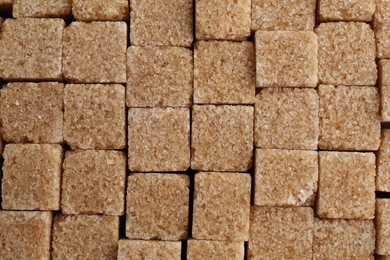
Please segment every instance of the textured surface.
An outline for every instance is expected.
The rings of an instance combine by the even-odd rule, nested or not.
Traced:
[[[118,256],[118,260],[125,260],[154,259],[160,259],[181,260],[181,242],[157,241],[130,240],[123,240],[119,240],[118,247],[119,245]]]
[[[379,82],[381,98],[381,121],[384,122],[390,122],[390,60],[382,59],[377,63],[379,64],[378,68],[379,72]]]
[[[144,174],[140,173],[138,174],[133,174],[128,177],[126,219],[126,237],[133,239],[147,239],[170,240],[179,240],[187,238],[190,182],[189,176],[183,174],[149,173]]]
[[[390,203],[390,199],[377,199],[376,202],[376,216],[375,220],[377,237],[376,248],[376,253],[380,255],[390,255]]]
[[[129,18],[129,0],[112,0],[108,1],[94,0],[72,0],[72,13],[76,20],[83,21],[122,21],[120,20],[127,21]]]
[[[128,120],[128,158],[129,170],[137,172],[153,172],[186,171],[190,165],[190,110],[185,108],[134,108],[129,109]]]
[[[64,102],[65,106],[64,121],[64,139],[70,145],[72,149],[123,149],[126,145],[126,122],[125,99],[125,88],[121,85],[74,85],[70,84],[65,86]]]
[[[126,157],[123,152],[113,151],[88,151],[70,151],[66,153],[63,166],[61,198],[61,209],[64,214],[94,214],[117,215],[124,215],[124,209],[125,188],[126,176]]]
[[[73,0],[14,0],[13,9],[13,18],[31,17],[38,18],[63,17],[65,18],[70,16],[71,14],[72,3],[70,2]]]
[[[244,260],[244,242],[217,241],[201,240],[194,240],[192,239],[187,241],[187,260],[197,260],[212,259],[221,260],[225,259],[234,260]]]
[[[196,239],[218,240],[231,241],[248,241],[249,227],[250,202],[251,190],[251,175],[243,173],[228,173],[202,172],[195,175],[194,203],[193,210],[193,216],[192,237]]]
[[[374,87],[350,86],[337,86],[339,87],[321,85],[318,89],[320,104],[319,116],[320,118],[320,125],[319,148],[325,150],[378,150],[380,143],[380,118],[379,111],[380,99],[378,89]]]
[[[377,154],[378,157],[377,162],[377,167],[376,186],[376,190],[380,191],[389,192],[390,192],[390,129],[386,129],[382,131],[381,145]]]
[[[317,202],[317,213],[320,218],[369,219],[373,219],[375,211],[375,156],[373,153],[319,152],[319,194]]]
[[[139,47],[131,46],[127,52],[127,105],[130,107],[190,107],[192,103],[193,89],[193,52],[188,49],[180,47]]]
[[[313,32],[265,31],[257,31],[255,35],[256,61],[256,77],[257,87],[315,87],[318,80],[317,75],[318,71],[317,50],[318,50],[317,37]]]
[[[364,21],[369,22],[372,20],[375,9],[375,0],[347,0],[349,1],[341,0],[319,0],[319,17],[320,21]]]
[[[388,40],[390,36],[390,2],[386,0],[375,0],[376,6],[376,11],[374,17],[374,23],[376,42],[377,52],[376,54],[377,58],[390,58],[390,41]]]
[[[205,41],[200,41],[195,44],[194,59],[194,103],[203,104],[253,104],[255,95],[255,81],[256,77],[255,66],[255,56],[253,43],[249,42]]]

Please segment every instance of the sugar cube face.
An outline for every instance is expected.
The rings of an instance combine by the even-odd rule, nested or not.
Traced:
[[[202,172],[195,175],[194,203],[193,210],[193,216],[192,237],[196,239],[209,240],[238,241],[247,241],[249,232],[249,219],[250,207],[251,185],[251,178],[249,174],[241,173]]]
[[[303,0],[301,1],[289,0],[282,2],[276,2],[272,0],[252,0],[252,25],[251,27],[252,31],[265,30],[273,31],[277,30],[286,31],[311,31],[314,29],[315,21],[316,0]]]
[[[68,258],[73,259],[79,258],[84,259],[116,259],[117,257],[119,233],[119,217],[113,216],[91,215],[71,215],[57,214],[54,219],[52,235],[52,250],[51,254],[53,259],[64,259]]]
[[[174,46],[191,47],[193,40],[193,2],[190,0],[164,0],[157,2],[153,0],[130,0],[131,11],[130,16],[130,41],[132,46]]]
[[[319,0],[319,17],[320,21],[324,22],[329,21],[350,21],[354,22],[359,21],[369,22],[372,20],[375,10],[375,0],[351,0],[347,1],[339,0]]]
[[[378,89],[375,87],[351,86],[337,86],[339,87],[321,85],[318,89],[320,104],[319,116],[320,118],[320,125],[319,148],[326,150],[378,150],[380,143],[380,117],[379,113],[380,99]]]
[[[0,40],[0,78],[10,81],[23,80],[37,80],[41,81],[46,80],[58,80],[62,79],[61,65],[62,51],[62,36],[65,26],[65,22],[61,19],[43,19],[21,18],[19,19],[6,19],[3,24],[2,29],[2,36]]]
[[[386,129],[385,128],[382,132],[381,144],[379,150],[377,154],[378,157],[377,164],[376,189],[376,190],[386,192],[390,192],[390,137],[390,130]]]
[[[376,242],[376,253],[379,255],[390,255],[390,235],[389,237],[390,231],[390,199],[376,199],[376,214],[375,218],[376,232],[377,241]]]
[[[379,59],[379,81],[381,97],[381,121],[384,122],[390,122],[390,61],[385,59],[381,59],[380,61]]]
[[[338,23],[323,23],[315,30],[318,38],[319,82],[323,84],[346,85],[375,85],[377,78],[377,70],[375,61],[376,51],[374,33],[371,29],[369,24],[360,22],[352,23],[340,22]]]
[[[72,0],[72,13],[76,20],[89,22],[90,21],[127,21],[129,18],[129,0],[113,0],[109,1],[91,0]]]
[[[356,219],[374,219],[375,207],[375,153],[337,152],[319,152],[319,194],[317,202],[317,213],[320,218],[333,218]]]
[[[317,53],[318,47],[316,34],[313,32],[274,31],[257,31],[255,35],[256,61],[256,67],[257,87],[316,87],[317,82],[318,66]]]
[[[125,88],[121,85],[76,85],[70,84],[65,86],[64,101],[65,99],[64,128],[64,139],[70,145],[72,149],[123,149],[126,145],[126,121],[125,98]]]
[[[194,103],[201,104],[253,104],[255,95],[255,81],[256,77],[255,66],[255,56],[253,43],[249,42],[205,41],[200,41],[195,44],[194,63]]]
[[[127,38],[127,26],[125,22],[93,22],[89,23],[81,22],[73,22],[64,30],[63,45],[63,56],[62,61],[64,78],[70,82],[81,83],[126,83],[126,60]]]
[[[154,172],[186,171],[190,165],[190,110],[186,108],[129,108],[128,121],[129,125],[128,132],[128,153],[129,159],[128,163],[130,171],[141,172]]]
[[[390,36],[390,2],[386,0],[376,0],[376,11],[374,15],[374,23],[375,33],[377,52],[377,58],[390,58],[390,42],[387,40]]]
[[[113,151],[90,151],[70,151],[66,153],[63,166],[61,200],[61,208],[63,213],[68,214],[93,214],[120,215],[124,214],[124,205],[126,174],[126,157],[123,152]]]
[[[241,41],[246,40],[250,34],[251,20],[251,0],[229,1],[231,0],[196,0],[195,3],[196,39],[201,40],[237,40]]]
[[[255,110],[255,119],[254,140],[256,147],[264,148],[279,149],[317,150],[319,131],[319,119],[318,115],[319,109],[319,98],[316,90],[312,89],[286,88],[263,88],[256,97]]]
[[[118,253],[118,260],[127,260],[150,259],[164,259],[181,260],[181,242],[165,241],[155,241],[151,240],[147,241],[143,240],[130,240],[120,239],[118,245],[119,246]]]
[[[369,257],[373,254],[375,247],[375,230],[373,221],[369,220],[348,220],[336,219],[332,220],[316,219],[314,225],[314,238],[313,253],[314,259],[372,259]]]
[[[131,174],[128,178],[126,220],[126,236],[131,239],[141,239],[146,240],[150,239],[167,240],[177,240],[186,239],[188,234],[188,224],[189,198],[190,180],[188,175],[180,174],[154,173],[138,174]]]
[[[227,257],[232,260],[244,260],[244,242],[233,241],[221,241],[199,240],[194,240],[192,239],[187,241],[187,259],[190,260],[216,259],[223,259]]]
[[[312,259],[313,232],[314,222],[314,213],[312,208],[306,207],[293,207],[289,208],[269,207],[261,207],[253,206],[251,210],[251,222],[249,242],[248,253],[248,259],[260,259],[259,256],[269,259]]]
[[[50,244],[51,236],[52,214],[51,212],[46,212],[30,211],[26,212],[20,211],[0,211],[0,247],[1,257],[4,259],[50,259]]]
[[[141,47],[131,46],[127,52],[127,105],[130,107],[190,107],[192,103],[193,83],[193,54],[191,50],[181,47]]]
[[[13,9],[13,17],[18,18],[28,17],[37,18],[49,18],[62,17],[66,18],[71,15],[72,7],[72,0],[33,0],[35,1],[27,0],[14,0]]]
[[[0,119],[2,123],[2,136],[5,141],[9,143],[62,143],[63,139],[62,133],[63,129],[63,123],[64,83],[9,83],[0,90],[1,99],[0,106]]]
[[[60,188],[63,151],[60,145],[38,144],[9,144],[5,146],[3,157],[4,157],[2,189],[2,208],[10,210],[59,210],[60,196]]]
[[[193,106],[192,111],[192,119],[191,168],[195,170],[212,171],[235,171],[244,172],[252,169],[253,145],[253,117],[254,109],[250,106],[224,106],[204,105],[202,106]]]

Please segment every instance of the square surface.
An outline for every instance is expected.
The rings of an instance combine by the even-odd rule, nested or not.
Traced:
[[[130,240],[120,239],[118,245],[119,246],[118,253],[118,260],[125,260],[154,259],[158,259],[181,260],[181,242],[161,241]]]
[[[376,230],[376,239],[377,237],[376,246],[376,253],[379,255],[390,255],[390,235],[389,237],[390,231],[390,199],[376,199],[376,214],[375,218]]]
[[[390,60],[382,59],[378,62],[379,77],[379,81],[381,101],[381,121],[384,122],[390,122]]]
[[[390,58],[390,41],[388,40],[390,36],[390,2],[386,0],[375,0],[376,6],[376,11],[374,15],[374,23],[375,33],[377,52],[377,58]]]
[[[377,154],[378,158],[377,159],[377,164],[376,187],[376,191],[390,192],[390,130],[388,129],[383,129],[382,132],[381,140],[381,144],[379,150]]]
[[[220,259],[224,259],[228,258],[230,260],[244,260],[244,242],[219,241],[197,240],[192,239],[187,241],[187,259],[190,260]]]
[[[71,16],[72,6],[72,0],[14,0],[13,9],[12,13],[14,18],[30,17],[37,18],[49,18],[54,17],[52,18],[60,17],[67,18]]]
[[[72,13],[76,20],[81,21],[128,21],[129,17],[129,0],[112,0],[108,1],[94,0],[72,0]]]
[[[375,10],[375,0],[347,0],[349,1],[341,0],[319,0],[319,17],[320,21],[324,22],[329,21],[359,21],[370,22],[373,18]]]

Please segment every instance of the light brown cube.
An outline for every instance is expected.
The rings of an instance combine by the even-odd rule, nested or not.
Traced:
[[[61,19],[43,19],[21,18],[19,19],[6,19],[2,26],[0,42],[0,78],[10,81],[18,81],[37,80],[41,81],[48,80],[62,80],[62,67],[61,63],[62,53],[62,36],[65,26],[65,22]]]
[[[186,108],[130,108],[128,115],[128,153],[129,159],[128,163],[130,171],[139,172],[159,172],[186,171],[190,165],[190,110]]]
[[[151,259],[162,259],[181,260],[181,242],[165,241],[156,241],[134,240],[130,240],[120,239],[118,245],[119,246],[118,253],[118,260],[128,260]]]
[[[54,18],[59,17],[66,18],[71,16],[72,0],[14,0],[13,9],[13,17],[16,18],[30,17],[35,18]]]
[[[376,10],[374,16],[374,23],[376,43],[377,50],[376,54],[377,58],[390,58],[390,41],[388,40],[390,36],[390,2],[386,0],[375,0],[376,6]]]
[[[64,84],[51,82],[53,83],[9,83],[0,90],[1,101],[0,104],[0,119],[2,126],[1,130],[3,139],[7,142],[12,143],[63,143],[63,122]]]
[[[46,260],[50,259],[50,244],[51,236],[52,214],[51,212],[45,212],[31,211],[27,212],[19,211],[0,211],[0,250],[2,259],[41,259]]]
[[[89,22],[90,21],[127,21],[129,18],[129,0],[112,0],[108,1],[94,0],[72,0],[72,13],[76,20]]]
[[[366,219],[373,219],[375,211],[375,154],[371,153],[341,152],[319,152],[319,194],[317,202],[317,213],[320,218]]]
[[[193,54],[191,50],[180,47],[141,47],[131,46],[127,52],[127,107],[190,107],[192,103],[193,87]]]
[[[64,78],[68,81],[78,83],[126,83],[126,60],[127,38],[127,25],[123,22],[93,22],[89,23],[79,22],[73,22],[64,30],[63,45],[63,56],[62,61]]]
[[[318,75],[320,84],[349,85],[375,85],[377,78],[377,70],[375,61],[376,53],[374,33],[371,29],[369,24],[360,22],[340,22],[336,23],[322,23],[314,30],[318,36],[318,48],[319,71]]]
[[[255,118],[254,141],[256,147],[264,148],[279,149],[317,150],[319,131],[319,119],[318,115],[319,109],[319,98],[316,90],[312,89],[288,88],[263,88],[256,97],[255,110]]]
[[[381,121],[384,122],[389,123],[390,121],[390,60],[382,59],[378,61],[379,67],[378,65],[379,73],[379,82],[381,97]]]
[[[380,101],[379,92],[376,87],[350,86],[329,86],[321,85],[318,89],[320,104],[319,116],[320,122],[319,148],[326,150],[378,150],[380,143],[380,115],[379,111]]]
[[[188,175],[180,174],[156,173],[139,173],[135,174],[131,174],[128,178],[127,194],[126,225],[126,236],[131,239],[140,239],[147,240],[151,239],[164,240],[179,240],[186,239],[188,234],[188,218],[189,204],[190,180]]]
[[[232,172],[236,171],[243,172],[250,170],[252,168],[253,154],[253,117],[254,109],[250,106],[224,106],[205,105],[201,106],[193,106],[192,111],[192,120],[191,167],[193,170],[212,171],[228,171]]]
[[[255,56],[253,43],[249,42],[205,41],[200,41],[195,44],[194,63],[194,103],[201,104],[254,104],[256,83],[255,82],[256,77],[255,66]]]
[[[376,253],[379,255],[390,255],[390,203],[390,199],[376,199],[376,214],[375,218],[376,230]]]
[[[317,52],[318,48],[317,37],[313,32],[273,31],[257,31],[255,35],[256,61],[256,67],[257,87],[315,87],[318,80],[318,67]]]
[[[220,259],[243,260],[244,258],[244,242],[219,241],[201,240],[196,240],[192,239],[187,241],[187,260]]]
[[[2,187],[2,208],[9,210],[59,210],[60,206],[60,189],[62,165],[63,150],[60,145],[39,144],[9,144],[5,146],[3,157],[4,157]]]
[[[251,178],[250,174],[240,173],[202,172],[195,175],[192,236],[194,239],[211,240],[236,241],[248,241],[249,229],[250,200],[251,192]]]
[[[68,151],[65,155],[63,167],[61,198],[61,208],[63,213],[68,214],[93,214],[120,215],[124,215],[124,208],[126,173],[126,157],[123,152],[115,151],[90,151]]]
[[[289,208],[269,207],[258,207],[254,206],[251,210],[251,222],[248,253],[248,259],[312,259],[313,232],[314,222],[314,213],[312,208],[306,207],[293,207]]]
[[[381,144],[377,155],[378,156],[377,163],[376,189],[377,191],[390,192],[390,130],[388,129],[387,129],[382,130]]]
[[[319,0],[319,20],[323,22],[332,21],[358,21],[369,22],[372,20],[375,10],[375,0],[347,0],[349,1],[341,0]]]
[[[125,88],[121,85],[74,85],[70,84],[65,86],[65,92],[64,96],[65,102],[64,125],[64,139],[69,144],[72,149],[123,149],[126,145],[126,120],[125,97]]]
[[[195,0],[196,40],[230,40],[245,41],[250,34],[251,20],[251,0],[242,0],[238,1],[226,0]]]

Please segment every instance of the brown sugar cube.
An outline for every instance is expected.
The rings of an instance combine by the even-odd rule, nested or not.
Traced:
[[[72,0],[14,0],[13,11],[13,17],[18,18],[26,17],[39,18],[49,18],[54,17],[52,18],[61,17],[66,18],[71,16]]]
[[[248,252],[248,259],[312,259],[313,230],[314,224],[314,213],[312,208],[306,207],[293,207],[289,208],[267,207],[261,207],[253,206],[251,210],[251,222]]]
[[[376,199],[376,214],[375,218],[376,230],[376,253],[379,255],[390,255],[390,199]]]
[[[130,240],[120,239],[118,245],[119,246],[118,253],[118,260],[128,260],[151,259],[162,259],[181,260],[181,242],[165,241],[156,241],[134,240]]]
[[[190,239],[192,240],[188,240],[187,247],[187,259],[190,260],[216,259],[223,259],[240,260],[244,260],[244,242],[228,241],[218,241],[200,240],[196,240]]]
[[[378,157],[377,162],[377,167],[376,186],[376,190],[386,192],[390,192],[390,130],[386,129],[385,128],[382,132],[381,144],[379,150],[377,154]]]
[[[319,109],[319,98],[316,90],[312,89],[288,88],[263,88],[256,97],[255,110],[255,118],[254,141],[256,147],[264,148],[279,149],[317,150],[319,131],[319,119],[318,115]]]
[[[70,84],[65,86],[65,91],[64,98],[65,102],[64,123],[64,139],[69,144],[72,149],[123,149],[126,145],[126,120],[125,97],[125,88],[121,85],[74,85]]]
[[[177,240],[186,239],[188,234],[188,222],[190,179],[188,175],[180,174],[154,173],[139,173],[128,176],[126,220],[126,236],[131,239],[140,239],[147,240],[151,239],[164,240]]]
[[[273,30],[292,31],[313,31],[315,24],[315,20],[316,0],[302,0],[298,1],[294,0],[288,0],[280,2],[271,0],[252,0],[252,25],[251,27],[252,31],[264,30],[275,31]]]
[[[313,32],[273,31],[257,31],[255,35],[256,61],[256,67],[257,87],[315,87],[317,83],[318,66],[317,53],[318,48],[317,37]]]
[[[46,260],[50,259],[50,250],[51,234],[52,216],[52,212],[36,212],[32,211],[28,212],[18,211],[0,211],[0,245],[1,259],[39,259]]]
[[[313,259],[374,259],[370,257],[373,253],[375,248],[375,232],[373,220],[346,220],[338,219],[331,220],[315,219],[314,228],[314,232]]]
[[[63,143],[63,122],[64,84],[52,82],[48,83],[9,83],[0,90],[1,101],[0,104],[0,119],[2,126],[1,130],[3,139],[9,143]]]
[[[51,253],[52,259],[117,259],[119,232],[119,217],[114,216],[90,215],[71,215],[57,214],[54,219],[52,239],[52,249]]]
[[[70,151],[65,154],[63,169],[61,195],[61,208],[63,213],[68,214],[93,214],[120,215],[124,215],[124,205],[126,174],[126,157],[123,152],[113,151],[90,151]]]
[[[195,44],[194,61],[194,103],[201,104],[253,104],[255,96],[255,81],[256,77],[255,66],[255,56],[253,43],[249,42],[205,41],[200,41]]]
[[[339,22],[337,23],[322,23],[314,30],[318,36],[318,48],[319,71],[318,75],[320,83],[324,84],[345,85],[375,85],[377,78],[377,70],[375,61],[376,51],[374,33],[371,29],[369,24],[358,22]]]
[[[319,194],[317,202],[317,213],[320,218],[333,218],[356,219],[373,219],[375,211],[375,153],[339,152],[319,152]]]
[[[232,172],[236,171],[243,172],[250,170],[252,168],[253,150],[253,118],[254,108],[250,106],[224,106],[205,105],[201,106],[193,106],[192,111],[192,120],[191,167],[193,170],[214,171],[228,171]]]
[[[235,241],[247,241],[249,232],[249,219],[250,207],[251,185],[251,177],[249,174],[239,173],[202,172],[195,175],[194,203],[193,208],[193,216],[192,237],[196,239]]]
[[[329,86],[321,85],[318,89],[320,104],[319,115],[320,123],[319,148],[327,150],[378,150],[380,143],[380,117],[379,113],[380,99],[377,87],[349,86]]]
[[[129,0],[112,0],[108,1],[92,0],[72,0],[72,13],[76,20],[81,21],[117,21],[127,21],[129,18]]]
[[[360,21],[369,22],[372,20],[375,9],[375,0],[350,0],[346,1],[342,0],[319,0],[319,20],[323,22],[330,21]]]
[[[383,60],[379,60],[379,67],[378,65],[379,73],[379,82],[381,97],[381,121],[384,122],[390,122],[390,60],[386,60],[382,59]]]
[[[62,79],[61,65],[62,49],[62,36],[65,26],[65,22],[61,19],[45,19],[22,18],[18,19],[6,19],[3,24],[1,33],[0,44],[0,77],[8,81],[15,80],[37,80],[41,81],[48,80],[58,80]]]
[[[376,54],[377,58],[390,58],[390,41],[388,40],[390,36],[390,2],[386,0],[375,0],[376,6],[376,10],[374,16],[374,23],[376,43],[377,50]]]
[[[10,210],[59,210],[60,204],[60,188],[63,151],[60,145],[40,144],[9,144],[5,146],[3,157],[4,157],[2,187],[2,208]]]
[[[138,46],[172,46],[191,47],[193,40],[193,1],[189,0],[163,0],[157,2],[153,0],[130,0],[131,13],[130,14],[130,39],[131,45]]]
[[[127,52],[127,105],[130,107],[190,107],[192,103],[193,83],[193,54],[191,50],[180,47],[141,47],[131,46]]]
[[[93,22],[89,23],[79,22],[74,22],[64,30],[63,45],[63,57],[62,61],[63,67],[63,73],[66,80],[77,83],[126,83],[126,60],[127,38],[127,25],[123,22]]]

